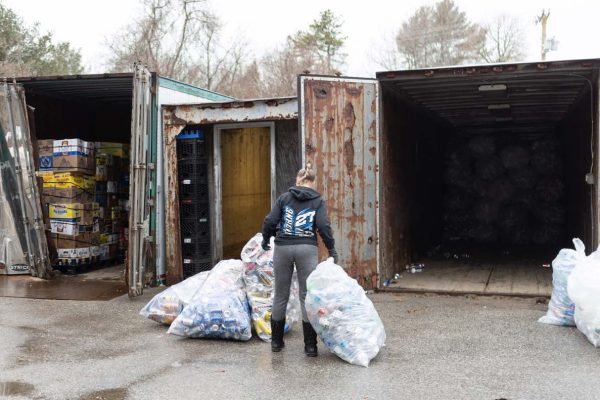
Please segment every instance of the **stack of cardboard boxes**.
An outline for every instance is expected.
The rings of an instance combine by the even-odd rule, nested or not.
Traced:
[[[59,265],[78,265],[92,263],[100,255],[99,242],[99,220],[100,212],[98,204],[94,202],[94,182],[95,160],[94,143],[76,139],[65,139],[61,140],[38,140],[40,174],[42,178],[42,202],[45,215],[47,217],[46,224],[50,232],[51,247],[56,248]]]
[[[120,143],[96,142],[96,172],[95,176],[96,202],[100,205],[101,213],[101,231],[100,236],[101,252],[100,256],[101,260],[112,259],[116,257],[123,257],[127,248],[128,224],[129,170],[129,145]]]
[[[115,143],[89,142],[78,139],[66,139],[62,140],[38,140],[40,174],[42,180],[42,200],[46,226],[50,233],[50,239],[58,257],[58,265],[71,266],[90,264],[99,260],[113,260],[119,255],[121,247],[126,250],[126,243],[120,247],[120,238],[125,238],[126,218],[128,187],[123,201],[120,194],[119,177],[122,171],[126,169],[128,174],[128,163],[121,161],[128,158],[129,153],[127,145]]]

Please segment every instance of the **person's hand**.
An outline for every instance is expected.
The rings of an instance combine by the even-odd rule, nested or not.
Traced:
[[[264,251],[268,251],[271,250],[271,246],[270,246],[268,241],[263,240],[261,244],[261,246]]]
[[[335,248],[331,248],[333,249],[329,249],[329,257],[332,257],[334,259],[334,263],[337,264],[338,260],[338,254]]]

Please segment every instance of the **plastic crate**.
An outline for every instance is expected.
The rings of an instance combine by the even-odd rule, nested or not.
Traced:
[[[187,184],[206,184],[208,181],[207,171],[207,167],[206,163],[187,162],[178,162],[178,174],[180,185]]]
[[[189,159],[206,159],[207,155],[206,147],[206,143],[204,139],[188,139],[186,140],[178,140],[176,145],[177,157],[178,160]]]
[[[203,219],[209,219],[209,206],[208,202],[192,201],[182,203],[184,202],[180,202],[179,208],[180,220],[196,219],[201,221]]]
[[[187,243],[183,242],[182,245],[182,256],[185,258],[207,258],[211,257],[211,252],[212,254],[210,243],[196,243],[198,242]]]
[[[180,204],[190,204],[194,202],[204,203],[208,203],[209,199],[209,194],[208,185],[199,183],[195,184],[192,183],[188,184],[183,184],[182,185],[180,181],[179,190]]]
[[[202,222],[195,220],[182,220],[180,223],[181,240],[182,244],[187,242],[189,238],[190,243],[210,243],[210,227],[208,221]]]
[[[201,272],[211,270],[213,266],[212,263],[211,258],[203,258],[205,259],[197,258],[188,258],[184,257],[182,261],[183,261],[183,279],[187,278]]]

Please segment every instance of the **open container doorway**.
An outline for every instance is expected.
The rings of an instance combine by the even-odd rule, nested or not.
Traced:
[[[397,272],[402,275],[390,288],[424,291],[495,294],[549,295],[551,290],[551,269],[541,267],[549,264],[562,247],[572,247],[571,239],[579,236],[590,250],[598,244],[597,220],[598,146],[597,126],[598,110],[598,60],[446,68],[379,73],[382,96],[383,128],[381,132],[383,236],[382,261],[383,279],[392,279]],[[406,264],[425,263],[424,273],[411,274],[403,270]]]
[[[217,249],[220,259],[238,258],[244,245],[250,237],[261,231],[264,218],[270,210],[275,198],[275,127],[273,122],[258,123],[214,125],[215,192],[217,199],[216,206],[215,242],[221,244]]]
[[[99,287],[107,282],[112,284],[107,293],[113,296],[128,291],[131,296],[140,295],[144,287],[164,278],[164,271],[160,272],[160,260],[163,259],[164,228],[163,177],[162,137],[159,119],[161,105],[182,102],[208,103],[232,98],[160,76],[138,63],[132,73],[105,74],[16,78],[16,82],[24,91],[29,114],[32,140],[46,140],[50,143],[57,139],[76,138],[89,142],[110,142],[116,144],[110,148],[103,147],[100,153],[130,148],[117,156],[130,159],[129,165],[136,168],[124,167],[121,198],[130,209],[129,218],[123,218],[123,227],[129,227],[129,243],[123,241],[126,258],[110,268],[100,268],[104,263],[93,262],[91,272],[78,274],[66,283],[60,279],[42,281],[25,276],[6,279],[0,276],[0,295],[23,297],[77,298],[94,296],[88,285],[97,281]],[[104,212],[105,219],[113,219],[112,212]],[[43,190],[41,180],[38,185]],[[95,202],[93,197],[89,202]]]

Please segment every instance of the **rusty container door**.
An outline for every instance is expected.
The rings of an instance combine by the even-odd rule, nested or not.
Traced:
[[[300,128],[304,163],[310,161],[315,166],[317,175],[317,188],[322,194],[326,202],[339,256],[339,264],[364,287],[370,289],[378,286],[378,197],[379,193],[378,172],[378,84],[375,80],[308,76],[299,76],[300,111]],[[321,246],[321,258],[326,254]]]

